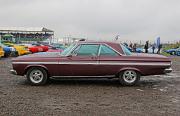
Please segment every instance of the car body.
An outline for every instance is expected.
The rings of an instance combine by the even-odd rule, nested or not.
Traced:
[[[180,51],[180,48],[174,48],[166,50],[165,51],[165,52],[171,55],[176,55],[177,52]]]
[[[176,51],[176,55],[179,56],[180,56],[180,48],[177,48]]]
[[[12,74],[22,75],[21,76],[25,75],[30,83],[34,85],[40,85],[45,84],[49,77],[53,78],[66,77],[95,77],[102,78],[100,77],[113,78],[119,78],[120,82],[124,85],[133,85],[139,82],[140,76],[141,75],[145,76],[150,75],[156,75],[168,73],[172,71],[171,66],[171,60],[167,57],[160,55],[154,54],[150,54],[140,53],[142,54],[135,53],[131,53],[127,48],[120,44],[111,42],[79,42],[73,44],[67,48],[60,54],[35,54],[24,56],[19,57],[12,60],[13,69],[11,71]]]
[[[3,57],[4,55],[4,51],[2,46],[0,44],[0,57]]]
[[[53,48],[55,48],[63,50],[66,48],[63,44],[57,43],[53,43],[49,45]]]
[[[64,50],[56,48],[55,48],[51,48],[46,52],[58,52],[60,53]]]
[[[32,53],[36,53],[40,51],[44,51],[41,49],[39,51],[39,47],[31,44],[19,44],[22,46],[27,46],[30,52]]]
[[[21,56],[22,55],[29,54],[30,53],[28,47],[26,46],[18,45],[11,43],[2,43],[5,45],[9,47],[11,47],[15,48],[16,52],[17,50],[17,55]]]
[[[4,53],[4,57],[7,57],[11,55],[15,54],[16,50],[12,47],[9,47],[1,43],[0,44],[0,45],[3,49]]]
[[[41,44],[31,44],[38,49],[38,52],[44,52],[48,51],[49,47]]]

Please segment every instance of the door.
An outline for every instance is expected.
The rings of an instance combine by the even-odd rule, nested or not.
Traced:
[[[99,61],[99,66],[101,67],[100,69],[102,70],[98,71],[103,75],[115,75],[119,70],[122,66],[120,65],[118,65],[120,61],[121,57],[121,55],[113,49],[107,45],[103,44],[100,46]]]
[[[64,67],[60,69],[60,75],[65,76],[94,76],[99,75],[98,68],[98,61],[99,59],[98,54],[99,48],[99,44],[80,44],[70,53],[72,54],[68,56],[61,59],[61,68],[62,66]]]

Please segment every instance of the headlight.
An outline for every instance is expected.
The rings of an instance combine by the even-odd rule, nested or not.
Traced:
[[[11,46],[10,51],[16,51],[16,49],[12,47]]]

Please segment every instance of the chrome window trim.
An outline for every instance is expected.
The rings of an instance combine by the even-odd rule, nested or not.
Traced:
[[[71,55],[71,53],[78,45],[76,42],[74,46],[65,56],[67,56]]]

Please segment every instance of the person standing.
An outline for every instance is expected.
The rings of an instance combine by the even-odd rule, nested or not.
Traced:
[[[149,43],[147,40],[146,43],[144,47],[145,51],[145,53],[148,53]]]
[[[160,54],[160,51],[162,47],[162,44],[159,44],[157,54]]]
[[[136,47],[137,47],[135,42],[133,46],[133,51],[136,52]]]
[[[153,54],[154,54],[155,48],[155,44],[153,44],[152,47]]]

